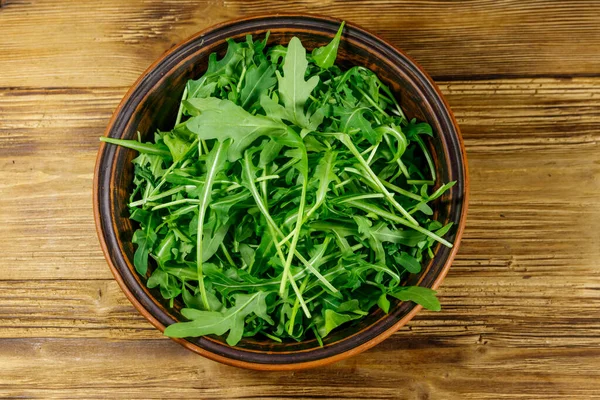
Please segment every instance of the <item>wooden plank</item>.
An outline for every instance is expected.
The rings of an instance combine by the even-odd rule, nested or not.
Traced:
[[[600,349],[520,349],[500,348],[474,341],[453,347],[438,343],[435,339],[411,340],[396,337],[386,341],[374,349],[351,359],[325,368],[294,372],[268,373],[243,370],[225,366],[209,361],[167,341],[112,342],[101,340],[21,340],[6,340],[0,350],[0,395],[4,397],[53,398],[144,398],[263,399],[267,398],[296,399],[484,399],[596,399],[600,397],[598,390],[600,359]]]
[[[127,300],[114,280],[55,280],[51,281],[35,280],[13,281],[0,281],[0,338],[44,337],[53,338],[59,337],[78,338],[139,339],[157,339],[163,336],[137,312],[131,303]]]
[[[112,113],[126,88],[91,90],[35,89],[0,91],[0,190],[3,194],[0,198],[0,238],[18,238],[18,240],[0,240],[0,265],[5,266],[0,273],[2,279],[47,279],[66,278],[95,279],[112,277],[106,265],[95,235],[91,198],[93,171],[99,140]]]
[[[286,4],[285,12],[311,12],[346,19],[379,34],[407,52],[423,65],[430,74],[441,79],[563,75],[597,75],[600,68],[600,54],[597,50],[600,45],[600,2],[596,0],[553,1],[479,0],[456,2],[417,0],[407,1],[358,1],[308,0]],[[0,41],[0,87],[73,87],[130,86],[142,71],[166,50],[201,29],[232,18],[269,12],[281,12],[282,8],[269,1],[168,1],[150,0],[86,2],[57,2],[49,0],[35,0],[26,2],[9,2],[0,12],[3,37],[11,39]]]
[[[584,275],[574,280],[554,274],[540,278],[523,279],[522,273],[488,274],[489,278],[470,270],[466,272],[460,269],[451,271],[440,292],[443,309],[441,313],[421,312],[418,317],[396,335],[408,340],[432,340],[451,347],[475,342],[488,343],[495,346],[526,348],[596,348],[600,335],[600,323],[597,318],[600,302],[596,294],[600,285]],[[121,340],[163,339],[162,335],[141,317],[121,292],[114,280],[28,280],[20,281],[0,281],[0,339],[27,338],[99,338]],[[573,332],[573,324],[579,328]]]

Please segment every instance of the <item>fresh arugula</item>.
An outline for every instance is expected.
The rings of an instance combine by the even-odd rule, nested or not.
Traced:
[[[331,42],[327,45],[319,48],[315,48],[312,53],[312,57],[315,64],[319,67],[323,69],[327,69],[333,66],[335,62],[337,55],[338,48],[340,43],[341,37],[345,23],[345,20],[340,26],[336,34]]]
[[[257,42],[250,35],[243,41],[228,40],[228,49],[223,59],[211,54],[206,73],[186,85],[173,130],[156,133],[150,142],[101,138],[103,141],[139,151],[134,163],[134,188],[130,196],[130,218],[139,225],[131,241],[136,245],[134,268],[174,306],[176,301],[183,306],[181,313],[186,320],[166,327],[165,334],[174,338],[227,334],[226,342],[234,347],[244,337],[260,335],[275,341],[300,340],[312,335],[320,342],[335,329],[364,317],[376,306],[388,314],[394,301],[411,301],[431,310],[441,309],[434,290],[403,285],[411,274],[418,274],[433,256],[437,245],[452,246],[444,237],[452,228],[433,219],[435,208],[455,182],[439,183],[426,141],[435,134],[427,123],[408,120],[390,89],[371,70],[358,66],[343,71],[335,62],[344,27],[343,22],[333,40],[326,46],[314,49],[308,56],[299,38],[292,38],[288,45],[267,46],[268,36]]]
[[[297,37],[293,37],[289,43],[283,66],[283,75],[278,71],[276,71],[278,82],[278,93],[291,117],[291,122],[302,128],[307,128],[310,124],[308,116],[305,113],[305,106],[311,94],[319,82],[319,76],[313,75],[305,82],[305,76],[308,65],[306,55],[306,51]]]

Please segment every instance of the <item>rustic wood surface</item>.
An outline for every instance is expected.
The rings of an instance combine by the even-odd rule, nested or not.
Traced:
[[[133,309],[112,278],[97,241],[91,207],[92,174],[99,139],[115,107],[139,74],[165,50],[203,27],[238,16],[282,10],[282,3],[271,1],[82,1],[0,0],[0,398],[180,398],[233,399],[291,398],[510,399],[600,399],[600,1],[484,0],[456,1],[294,1],[285,11],[313,12],[348,19],[392,41],[420,62],[440,84],[462,128],[469,157],[472,197],[467,227],[459,255],[441,289],[442,313],[421,312],[409,325],[377,347],[352,359],[324,368],[299,372],[261,373],[226,367],[198,356],[163,337]]]

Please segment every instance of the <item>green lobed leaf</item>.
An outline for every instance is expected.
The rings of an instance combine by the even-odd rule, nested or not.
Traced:
[[[286,134],[286,127],[277,121],[258,115],[252,115],[241,107],[228,100],[222,100],[216,101],[213,97],[204,99],[196,99],[197,108],[201,111],[199,115],[188,120],[186,124],[187,128],[202,140],[216,139],[221,141],[233,139],[228,151],[228,159],[232,162],[240,159],[245,149],[261,136],[278,137]]]
[[[283,75],[277,71],[276,73],[279,85],[278,92],[285,106],[289,111],[295,124],[304,128],[308,127],[309,121],[304,109],[306,102],[319,81],[319,76],[313,76],[307,81],[304,80],[308,62],[306,58],[306,51],[297,37],[293,37],[289,43],[283,67]]]
[[[182,310],[182,314],[187,318],[192,320],[189,322],[178,322],[167,327],[164,332],[166,336],[179,338],[188,337],[195,337],[213,334],[218,335],[222,335],[229,331],[227,342],[230,346],[235,346],[242,338],[245,323],[244,319],[249,315],[253,313],[262,318],[269,323],[273,325],[273,321],[267,313],[267,307],[265,301],[267,294],[266,292],[259,291],[252,294],[234,294],[235,302],[234,306],[222,312],[216,311],[202,311],[188,308]]]
[[[398,299],[404,301],[412,301],[422,306],[427,309],[434,311],[440,311],[441,307],[440,303],[436,296],[437,292],[431,289],[417,286],[407,286],[398,288],[396,291],[388,294]]]
[[[246,109],[250,108],[259,100],[261,96],[266,94],[268,90],[274,87],[277,82],[275,75],[275,67],[265,60],[258,67],[251,65],[246,72],[244,85],[240,94],[241,106]]]

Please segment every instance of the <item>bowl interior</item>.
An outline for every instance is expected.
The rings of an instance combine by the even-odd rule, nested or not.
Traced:
[[[246,34],[253,34],[256,40],[270,30],[269,45],[286,44],[294,36],[299,37],[308,51],[328,43],[336,32],[338,25],[337,21],[309,17],[276,17],[248,20],[224,25],[192,38],[169,53],[151,67],[132,89],[115,114],[107,132],[108,136],[126,139],[136,138],[139,131],[144,140],[150,140],[156,130],[170,130],[173,125],[185,83],[202,75],[207,67],[208,55],[215,51],[222,57],[227,49],[226,38],[243,39]],[[451,241],[455,240],[464,215],[465,174],[459,133],[443,100],[431,82],[407,57],[373,36],[348,24],[338,52],[337,63],[344,67],[360,65],[375,71],[396,95],[408,117],[428,122],[435,132],[435,138],[428,143],[437,167],[438,182],[459,181],[456,185],[436,202],[434,209],[438,220],[443,223],[454,222],[455,226],[447,237]],[[131,242],[134,227],[129,219],[127,204],[132,183],[133,171],[131,161],[136,155],[134,151],[111,145],[103,147],[99,160],[98,203],[101,236],[106,242],[109,260],[127,288],[143,307],[142,314],[151,314],[159,328],[181,318],[177,310],[182,304],[176,304],[175,310],[170,309],[157,290],[146,289],[145,278],[138,276],[133,267],[134,248]],[[412,302],[396,303],[387,315],[378,309],[359,322],[341,329],[324,339],[325,346],[321,348],[314,339],[301,342],[277,343],[259,338],[244,339],[235,348],[231,348],[219,337],[188,339],[192,346],[242,361],[262,363],[290,363],[316,360],[342,352],[372,340],[392,328],[416,306]],[[447,269],[452,250],[438,245],[434,257],[419,275],[412,276],[408,283],[436,288]]]

